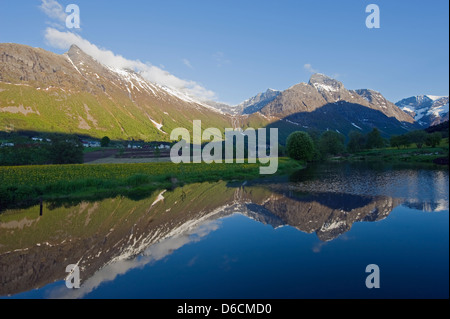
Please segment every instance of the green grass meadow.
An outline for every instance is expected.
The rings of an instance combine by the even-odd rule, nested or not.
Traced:
[[[223,181],[246,180],[264,177],[259,170],[261,164],[204,164],[177,164],[169,163],[115,164],[83,165],[62,165],[28,166],[0,167],[0,212],[8,208],[33,205],[41,199],[46,200],[78,201],[85,199],[98,199],[114,197],[120,195],[138,199],[145,198],[150,193],[159,189],[172,189],[176,187],[192,183],[212,181]],[[303,163],[286,158],[280,158],[277,175],[283,174],[303,168]]]

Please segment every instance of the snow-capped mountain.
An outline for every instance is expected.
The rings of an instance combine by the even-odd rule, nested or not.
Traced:
[[[269,123],[270,127],[279,128],[280,132],[280,139],[284,140],[290,132],[301,129],[322,131],[327,130],[333,130],[346,135],[353,130],[358,130],[364,133],[371,131],[376,126],[385,137],[393,134],[402,134],[410,130],[420,128],[411,116],[400,109],[394,104],[386,99],[381,93],[369,89],[349,90],[339,81],[322,74],[313,74],[308,83],[299,83],[281,92],[277,91],[269,98],[263,99],[269,94],[261,94],[243,103],[249,105],[243,115],[249,114],[249,119],[254,121],[263,119]]]
[[[280,95],[281,91],[274,90],[269,88],[266,92],[257,94],[257,95],[243,102],[236,107],[241,110],[242,114],[251,114],[257,112]]]
[[[413,123],[414,119],[409,115],[400,110],[392,103],[386,99],[378,92],[369,89],[357,90],[347,90],[342,83],[323,74],[313,74],[308,83],[300,83],[280,93],[275,99],[260,110],[264,115],[277,117],[288,116],[295,113],[304,112],[312,112],[324,106],[340,102],[346,102],[363,106],[380,112],[389,117],[392,117],[401,122]]]
[[[411,115],[421,126],[426,127],[437,125],[441,123],[449,120],[449,97],[447,96],[419,95],[406,98],[396,103],[397,106],[405,112]]]

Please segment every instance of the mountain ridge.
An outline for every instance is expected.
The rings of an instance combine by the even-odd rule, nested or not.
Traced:
[[[405,98],[397,102],[396,105],[405,112],[411,115],[421,126],[426,127],[438,125],[444,122],[449,120],[449,97],[447,96],[419,95]]]
[[[284,91],[276,98],[261,109],[261,113],[267,116],[274,116],[279,117],[279,115],[287,116],[301,112],[311,112],[325,105],[343,101],[364,106],[381,112],[389,117],[393,117],[402,122],[414,123],[414,119],[409,115],[399,109],[385,98],[378,92],[369,89],[351,90],[347,90],[342,82],[336,80],[322,74],[317,73],[312,75],[308,83],[299,83]]]
[[[233,107],[219,102],[200,102],[178,91],[146,80],[133,70],[116,68],[102,64],[75,45],[61,55],[41,49],[18,44],[0,44],[0,127],[13,127],[17,130],[79,134],[100,138],[106,135],[117,140],[153,140],[168,141],[170,131],[181,126],[191,131],[193,120],[201,120],[206,127],[228,128],[256,128],[288,125],[288,131],[295,128],[324,130],[333,129],[348,135],[350,128],[366,131],[388,122],[385,134],[398,134],[418,127],[413,117],[388,100],[380,93],[371,89],[347,90],[342,82],[319,73],[313,74],[307,83],[298,83],[283,91],[269,89]]]
[[[78,46],[73,46],[65,53],[60,55],[41,49],[18,44],[0,44],[0,123],[2,127],[13,126],[17,130],[32,130],[46,132],[58,132],[90,135],[99,138],[107,135],[111,138],[118,139],[169,140],[169,134],[174,128],[181,127],[192,129],[192,121],[197,119],[209,126],[221,128],[230,127],[230,116],[192,99],[172,89],[148,81],[132,70],[115,69],[102,64],[84,52]]]

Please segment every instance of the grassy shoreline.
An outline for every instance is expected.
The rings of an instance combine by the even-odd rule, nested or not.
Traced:
[[[170,189],[192,183],[203,182],[248,180],[265,177],[259,174],[260,164],[184,164],[162,163],[143,163],[139,164],[58,165],[34,166],[0,167],[0,213],[9,208],[26,207],[37,204],[40,200],[69,203],[84,200],[97,200],[121,195],[134,199],[141,199],[146,197],[156,190],[163,189]],[[286,158],[279,158],[279,170],[276,175],[283,175],[306,167],[300,162]]]
[[[366,162],[400,163],[423,164],[446,166],[444,165],[435,163],[436,160],[446,158],[448,163],[449,152],[448,145],[443,144],[443,146],[433,148],[429,147],[420,148],[414,147],[397,149],[399,148],[389,148],[369,150],[357,153],[344,157],[336,157],[329,159],[333,161]]]

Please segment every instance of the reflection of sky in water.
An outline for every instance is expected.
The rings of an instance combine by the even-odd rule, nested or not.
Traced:
[[[335,165],[321,165],[302,172],[299,172],[288,186],[290,189],[309,192],[331,192],[375,196],[389,196],[395,198],[401,198],[410,203],[425,203],[425,210],[435,210],[440,211],[449,209],[449,172],[444,170],[408,169],[392,170],[370,169],[360,164],[356,165],[344,164],[337,164]]]

